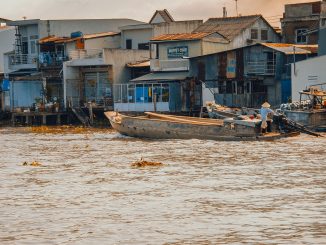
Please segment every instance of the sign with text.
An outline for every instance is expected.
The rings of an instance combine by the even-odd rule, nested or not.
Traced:
[[[228,52],[227,55],[227,78],[235,78],[236,76],[236,54],[233,50],[233,52]]]
[[[167,49],[167,52],[168,58],[177,58],[188,57],[189,55],[188,47],[186,46],[182,46],[178,47],[172,47]]]

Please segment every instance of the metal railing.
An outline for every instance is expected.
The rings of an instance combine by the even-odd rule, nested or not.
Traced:
[[[27,64],[36,65],[38,61],[38,60],[36,55],[22,54],[10,54],[8,55],[9,61],[9,65],[10,67],[18,65],[29,65]]]
[[[47,67],[60,66],[64,63],[63,62],[68,60],[68,57],[64,56],[63,53],[59,52],[58,53],[48,52],[41,52],[39,56],[39,63],[41,67]]]
[[[78,59],[88,59],[99,58],[103,58],[103,50],[99,49],[81,49],[79,50],[73,50],[69,52],[69,59],[73,60]]]
[[[251,61],[247,62],[247,76],[248,74],[263,75],[275,75],[275,70],[276,66],[275,61],[266,61],[262,60],[264,61]]]
[[[187,59],[176,59],[166,60],[152,59],[150,62],[151,67],[151,71],[189,71],[189,60]]]

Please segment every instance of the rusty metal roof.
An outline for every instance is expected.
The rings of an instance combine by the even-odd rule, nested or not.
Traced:
[[[113,32],[103,32],[103,33],[85,34],[81,37],[74,38],[68,37],[62,37],[50,36],[40,39],[39,42],[40,44],[51,43],[67,43],[75,41],[82,38],[83,39],[88,40],[86,39],[91,39],[105,37],[118,35],[121,33]]]
[[[127,67],[132,68],[137,68],[150,67],[150,61],[148,60],[144,60],[146,61],[141,61],[130,63],[127,64]]]
[[[282,43],[261,43],[261,45],[275,50],[283,53],[287,55],[296,54],[308,54],[317,53],[318,47],[318,45],[301,45]]]
[[[194,32],[217,32],[224,36],[225,37],[230,40],[232,40],[239,35],[242,31],[246,29],[255,23],[258,19],[263,18],[262,15],[248,15],[250,16],[229,17],[215,18],[211,18],[197,28]]]
[[[52,36],[45,37],[40,39],[39,42],[39,44],[52,43],[53,41],[53,43],[57,41],[62,40],[68,39],[68,37],[57,37],[52,35]]]
[[[212,34],[212,32],[198,32],[194,33],[188,33],[170,34],[166,34],[160,35],[151,39],[151,41],[169,41],[188,40],[199,40]]]
[[[318,44],[314,44],[316,45],[295,45],[296,47],[307,50],[314,54],[317,54],[318,52],[318,46],[319,48]]]

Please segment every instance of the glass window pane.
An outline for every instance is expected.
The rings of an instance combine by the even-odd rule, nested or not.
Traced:
[[[162,84],[162,102],[169,102],[169,84]]]

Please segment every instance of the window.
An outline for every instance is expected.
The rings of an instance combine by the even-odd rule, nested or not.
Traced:
[[[31,50],[31,54],[35,54],[36,52],[36,44],[35,40],[31,40],[30,42]]]
[[[251,29],[251,39],[258,39],[258,29]]]
[[[132,49],[132,39],[127,39],[126,42],[126,49]]]
[[[265,41],[268,40],[268,30],[261,30],[261,40]]]
[[[149,43],[139,43],[138,45],[138,49],[141,50],[149,50]]]
[[[306,44],[307,42],[307,36],[305,34],[307,31],[307,29],[297,29],[296,32],[296,43],[301,44]]]

